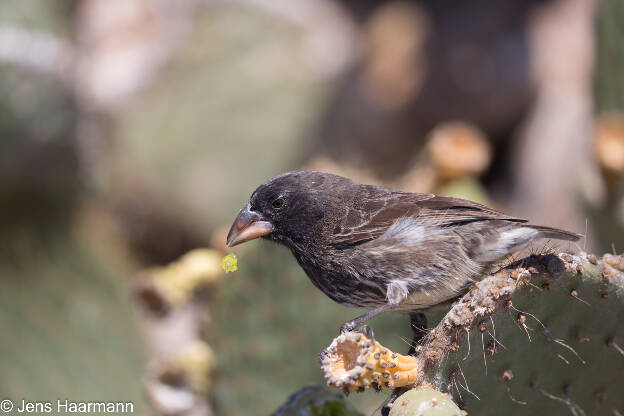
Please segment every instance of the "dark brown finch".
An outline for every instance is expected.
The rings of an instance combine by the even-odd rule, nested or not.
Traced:
[[[390,310],[421,311],[460,296],[495,263],[541,238],[575,241],[581,237],[575,233],[548,227],[528,224],[525,220],[504,214],[480,204],[456,198],[426,194],[400,192],[377,186],[360,184],[343,177],[319,172],[300,171],[283,174],[266,182],[256,189],[234,222],[227,237],[228,245],[233,246],[258,237],[269,239],[284,245],[290,249],[315,286],[336,302],[347,306],[367,308],[373,310],[345,324],[340,330],[351,330],[377,314]]]

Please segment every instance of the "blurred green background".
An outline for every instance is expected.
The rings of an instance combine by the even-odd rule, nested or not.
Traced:
[[[168,264],[198,246],[224,250],[225,230],[257,184],[288,170],[312,167],[412,191],[448,193],[488,203],[532,220],[583,232],[588,220],[587,250],[622,250],[624,146],[624,7],[620,0],[478,1],[278,1],[140,0],[109,2],[93,0],[5,0],[0,9],[0,398],[133,401],[136,414],[171,414],[158,398],[185,391],[174,378],[159,377],[168,390],[153,390],[150,383],[175,348],[175,338],[196,337],[211,347],[216,361],[207,388],[190,388],[198,401],[179,414],[251,415],[272,413],[302,386],[324,383],[317,356],[336,334],[341,323],[361,313],[335,304],[313,287],[286,249],[261,241],[236,249],[240,270],[192,296],[186,306],[156,314],[136,295],[145,269]],[[371,321],[379,340],[392,349],[403,351],[411,334],[404,314],[390,314]],[[386,395],[367,392],[347,399],[365,415],[377,413]]]

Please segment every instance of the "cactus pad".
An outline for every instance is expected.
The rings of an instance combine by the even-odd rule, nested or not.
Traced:
[[[408,391],[402,395],[394,402],[389,414],[393,416],[461,416],[467,413],[461,410],[453,401],[450,395],[439,391],[429,386],[423,385]]]
[[[363,416],[353,409],[340,395],[332,394],[317,386],[309,386],[303,388],[289,397],[286,403],[281,406],[272,416]]]

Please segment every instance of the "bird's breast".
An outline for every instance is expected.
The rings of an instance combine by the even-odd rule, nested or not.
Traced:
[[[340,304],[351,307],[374,308],[386,303],[385,292],[385,285],[378,281],[364,280],[357,279],[349,268],[347,262],[340,261],[335,254],[327,253],[325,258],[311,258],[294,252],[295,257],[302,268],[315,286],[331,299]]]

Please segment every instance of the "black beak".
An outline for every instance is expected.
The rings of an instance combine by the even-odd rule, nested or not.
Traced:
[[[260,214],[252,211],[249,208],[249,204],[247,204],[239,213],[229,231],[227,238],[227,245],[231,247],[265,235],[270,234],[273,230],[273,225]]]

